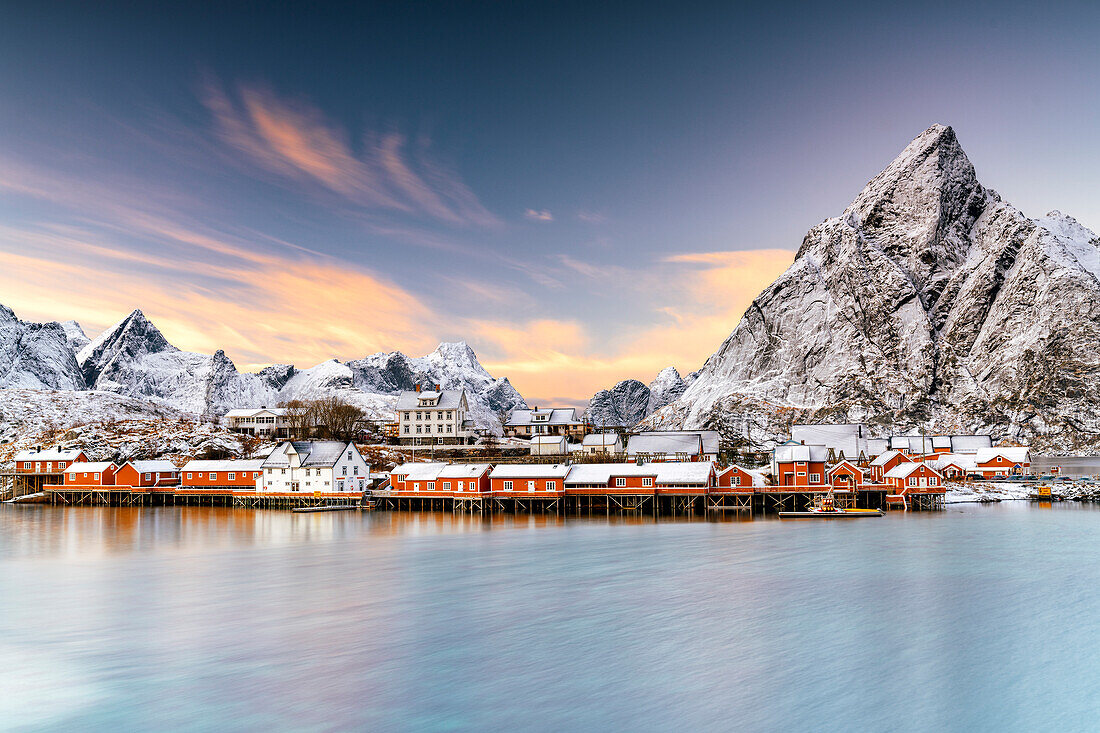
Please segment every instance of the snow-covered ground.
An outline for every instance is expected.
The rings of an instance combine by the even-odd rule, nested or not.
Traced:
[[[1001,482],[984,482],[971,484],[951,483],[947,484],[946,503],[950,504],[1027,499],[1029,495],[1035,491],[1035,482],[1027,483]]]

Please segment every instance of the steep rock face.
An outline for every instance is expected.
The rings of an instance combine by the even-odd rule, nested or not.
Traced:
[[[662,370],[648,386],[637,380],[622,380],[611,389],[598,391],[590,400],[585,414],[596,426],[618,426],[632,428],[653,413],[678,399],[694,378],[694,372],[686,381],[673,366]]]
[[[591,422],[598,427],[632,427],[646,417],[651,393],[649,388],[638,380],[622,380],[611,389],[598,391],[590,400],[586,415]]]
[[[679,400],[652,417],[650,425],[697,425],[736,422],[738,411],[797,410],[803,419],[841,408],[848,418],[913,427],[983,429],[1043,441],[1078,442],[1084,433],[1100,429],[1099,297],[1096,236],[1058,212],[1032,221],[980,184],[952,129],[936,124],[920,135],[883,171],[870,182],[840,217],[825,221],[808,232],[792,266],[753,301],[740,322]]]
[[[70,320],[59,323],[66,336],[69,344],[74,353],[78,352],[87,345],[90,341],[83,329],[77,321]]]
[[[36,389],[83,389],[85,385],[84,377],[74,357],[65,327],[58,323],[34,323],[21,321],[10,308],[0,305],[0,387],[10,387]]]
[[[161,332],[137,309],[79,351],[78,358],[86,383],[93,389],[157,401],[195,414],[218,413],[239,405],[275,404],[276,394],[257,374],[240,374],[221,349],[212,355],[184,352],[169,344]]]
[[[689,383],[680,374],[676,368],[670,366],[662,370],[648,386],[650,394],[646,410],[646,417],[678,399],[686,389]]]

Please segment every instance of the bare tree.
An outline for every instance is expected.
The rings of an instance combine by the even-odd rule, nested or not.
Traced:
[[[286,410],[285,416],[289,438],[293,440],[306,438],[316,423],[315,407],[313,401],[291,400],[278,405]]]
[[[335,396],[331,396],[311,402],[316,427],[323,438],[347,441],[353,440],[356,436],[360,422],[364,419],[365,415],[361,409]]]

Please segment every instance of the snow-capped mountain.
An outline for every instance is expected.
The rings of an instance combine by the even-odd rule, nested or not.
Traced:
[[[662,370],[648,386],[637,380],[622,380],[609,390],[601,390],[592,397],[585,414],[596,426],[612,426],[633,427],[654,412],[673,402],[681,396],[695,374],[689,375],[688,380],[683,379],[676,368],[670,366]]]
[[[11,309],[0,304],[0,387],[6,388],[55,389],[76,390],[85,388],[84,378],[75,358],[65,326],[56,322],[46,323],[35,323],[20,321]]]
[[[499,432],[498,411],[527,406],[506,378],[494,378],[480,365],[474,352],[463,342],[442,344],[427,356],[412,358],[398,352],[374,354],[345,364],[333,359],[304,370],[290,365],[275,365],[254,373],[241,373],[221,349],[211,355],[180,351],[137,309],[90,342],[76,322],[43,324],[23,323],[7,308],[0,310],[0,360],[0,386],[78,390],[87,389],[127,396],[199,415],[217,415],[235,407],[274,405],[284,400],[339,395],[380,419],[391,416],[399,390],[412,390],[416,384],[438,384],[447,389],[466,388],[472,419],[482,426]]]
[[[755,300],[739,323],[680,398],[647,420],[648,425],[718,426],[780,438],[791,420],[833,419],[945,430],[988,430],[1063,449],[1097,442],[1100,429],[1100,238],[1059,211],[1032,221],[981,184],[951,128],[935,124],[912,141],[890,165],[872,180],[839,217],[826,220],[808,232],[792,266]]]

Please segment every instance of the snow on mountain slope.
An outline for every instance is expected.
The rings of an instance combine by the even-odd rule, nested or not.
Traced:
[[[1063,448],[1096,441],[1100,426],[1100,285],[1096,276],[1099,239],[1075,221],[1056,212],[1032,221],[980,184],[952,129],[936,124],[914,139],[886,169],[872,180],[841,215],[809,230],[791,267],[755,299],[734,330],[679,399],[647,420],[649,426],[756,426],[779,438],[792,416],[804,421],[832,417],[911,428],[984,430]]]
[[[65,327],[55,322],[47,323],[34,323],[21,321],[10,308],[0,305],[0,388],[5,387],[40,389],[84,389],[85,383],[81,371],[73,355]]]
[[[464,342],[440,344],[436,350],[423,357],[410,358],[399,352],[374,354],[345,364],[333,359],[303,370],[289,365],[275,365],[254,373],[240,373],[221,349],[212,355],[180,351],[138,309],[82,347],[76,355],[76,382],[96,390],[144,399],[199,415],[221,414],[235,407],[270,405],[293,399],[308,399],[336,395],[362,408],[370,417],[390,418],[399,391],[414,389],[416,384],[438,384],[447,389],[466,389],[474,422],[499,433],[498,413],[527,405],[506,378],[494,378],[481,365],[472,349]],[[43,352],[59,363],[72,356],[68,343],[78,344],[83,332],[75,322],[41,326],[53,336],[53,349]],[[32,380],[28,375],[43,373],[43,367],[33,371],[23,368],[18,373],[14,386],[40,387],[65,385]],[[23,334],[15,326],[0,328],[0,333]]]
[[[228,432],[225,428],[197,421],[196,416],[145,400],[99,391],[0,389],[0,463],[10,461],[17,451],[38,446],[83,449],[91,460],[109,460],[119,462],[130,459],[176,456],[195,457],[239,455],[242,448],[241,436]]]
[[[648,386],[637,380],[622,380],[609,390],[602,390],[593,396],[586,411],[586,416],[597,426],[612,426],[633,427],[654,412],[673,402],[680,397],[695,374],[690,375],[688,380],[683,379],[677,370],[672,366],[664,368]]]
[[[74,320],[69,320],[59,324],[65,333],[69,344],[75,354],[91,342],[78,322]]]

